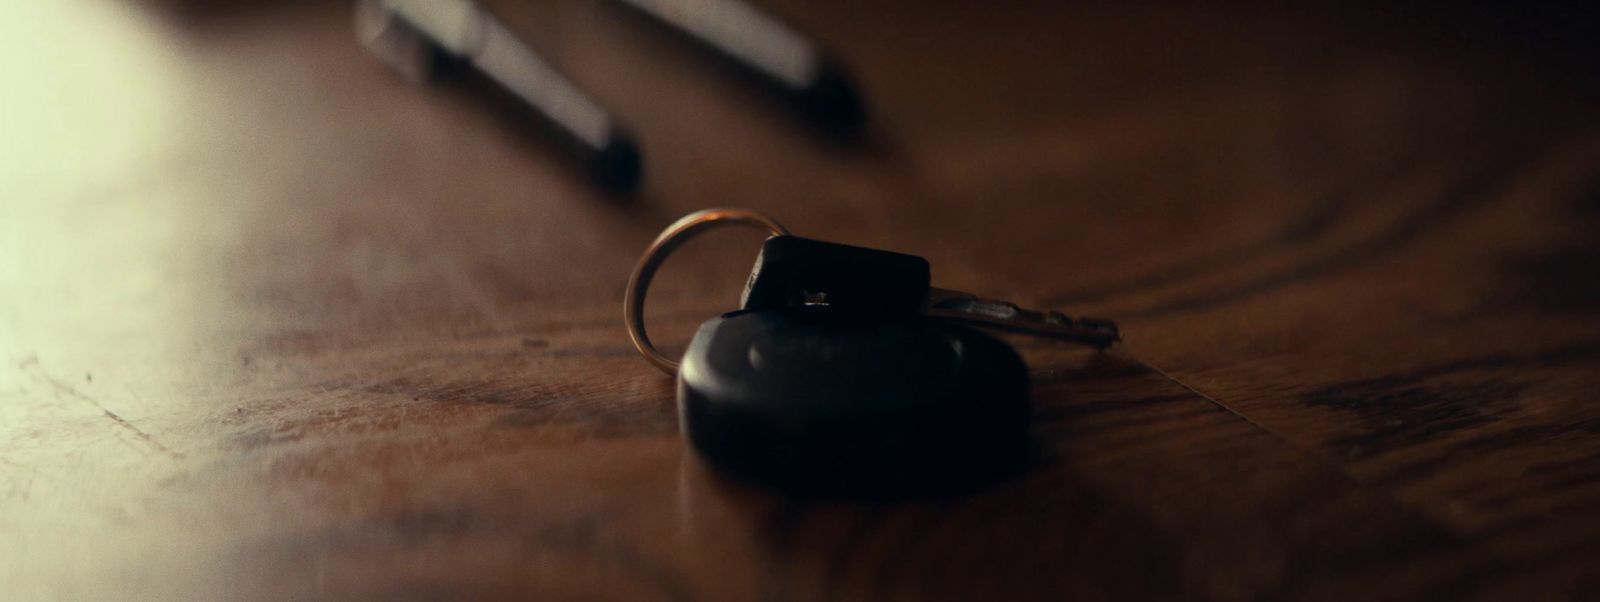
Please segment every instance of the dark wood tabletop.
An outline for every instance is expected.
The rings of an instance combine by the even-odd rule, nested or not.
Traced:
[[[860,140],[825,137],[691,42],[611,1],[488,2],[495,14],[633,129],[645,158],[644,186],[631,200],[596,192],[549,141],[512,126],[470,86],[410,86],[355,42],[348,3],[66,0],[24,3],[0,25],[0,598],[31,599],[1047,600],[1144,599],[1594,599],[1600,585],[1600,118],[1593,68],[1564,49],[1425,5],[1402,7],[763,1],[761,5],[830,49],[855,74],[872,116]],[[683,447],[673,383],[634,352],[621,319],[624,283],[641,250],[673,218],[713,205],[760,209],[801,235],[925,255],[938,285],[1119,321],[1126,341],[1106,352],[1008,334],[1031,368],[1035,461],[1020,475],[963,495],[879,501],[793,498],[722,476]],[[666,264],[649,299],[653,335],[680,351],[699,322],[734,307],[761,235],[731,230],[699,238]]]

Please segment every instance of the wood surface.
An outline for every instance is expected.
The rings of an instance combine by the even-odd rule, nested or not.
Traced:
[[[617,600],[1596,599],[1600,578],[1600,133],[1593,78],[1528,46],[1419,9],[1295,6],[763,1],[762,5],[830,47],[857,75],[872,110],[871,130],[856,144],[822,138],[689,42],[612,3],[575,0],[488,5],[634,130],[646,155],[645,189],[631,202],[595,193],[548,142],[511,127],[468,88],[411,88],[355,44],[348,4],[57,0],[20,3],[0,25],[0,595],[3,599],[612,599]],[[1036,461],[1021,475],[970,495],[882,502],[789,499],[718,476],[681,445],[672,383],[633,352],[621,322],[622,287],[639,251],[672,218],[711,205],[765,210],[802,235],[926,255],[939,285],[1119,320],[1127,342],[1105,354],[1012,336],[1032,368]],[[649,313],[657,337],[680,349],[698,322],[734,306],[759,237],[730,231],[691,244],[660,273]]]

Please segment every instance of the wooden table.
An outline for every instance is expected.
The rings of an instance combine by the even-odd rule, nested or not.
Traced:
[[[594,193],[548,142],[512,129],[469,90],[409,87],[355,44],[348,4],[58,0],[24,3],[0,24],[0,444],[0,597],[7,599],[499,598],[656,600],[973,599],[1591,599],[1600,588],[1600,137],[1593,82],[1521,44],[1415,10],[885,2],[762,2],[825,43],[855,70],[873,110],[870,134],[857,145],[824,139],[685,40],[610,2],[489,3],[508,23],[635,129],[647,158],[645,188],[632,203]],[[621,325],[622,286],[637,255],[664,224],[691,210],[724,204],[768,211],[800,234],[926,255],[940,285],[1120,320],[1127,342],[1107,353],[1012,337],[1032,368],[1037,463],[1023,475],[968,496],[888,502],[793,500],[717,476],[680,444],[672,382],[636,356]],[[732,307],[759,238],[731,231],[694,242],[661,273],[649,312],[659,336],[680,348],[699,321]]]

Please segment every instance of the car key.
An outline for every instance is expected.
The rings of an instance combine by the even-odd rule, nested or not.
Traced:
[[[1013,304],[930,287],[929,263],[916,256],[794,237],[781,225],[759,212],[726,208],[701,210],[677,220],[657,237],[635,268],[624,295],[624,320],[634,345],[651,365],[677,377],[679,408],[686,439],[710,461],[730,471],[793,490],[872,492],[937,484],[950,485],[997,476],[1026,448],[1028,369],[1010,345],[957,322],[994,326],[1106,346],[1119,339],[1113,323],[1021,309]],[[699,328],[680,364],[655,349],[644,329],[644,302],[649,283],[665,258],[694,234],[729,223],[757,227],[770,233],[747,282],[739,310],[708,320]]]
[[[931,287],[929,262],[917,256],[787,235],[767,238],[755,263],[740,303],[744,310],[822,303],[848,311],[869,312],[905,311],[1030,334],[1065,339],[1105,349],[1121,339],[1114,322],[1091,318],[1072,318],[1060,312],[1024,309],[1011,302],[983,298],[970,293]]]
[[[815,304],[731,312],[705,322],[691,341],[678,373],[678,399],[685,438],[713,464],[743,478],[801,494],[891,495],[933,493],[962,489],[1005,474],[1026,452],[1028,413],[1026,366],[1008,344],[958,323],[904,312],[871,314]]]

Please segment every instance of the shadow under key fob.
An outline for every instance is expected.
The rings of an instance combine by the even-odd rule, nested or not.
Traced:
[[[893,494],[962,489],[1005,472],[1025,451],[1028,414],[1026,366],[1008,344],[962,325],[909,313],[864,315],[813,305],[732,312],[703,323],[687,349],[678,373],[679,412],[685,437],[712,464],[742,477],[797,493],[844,494]]]

